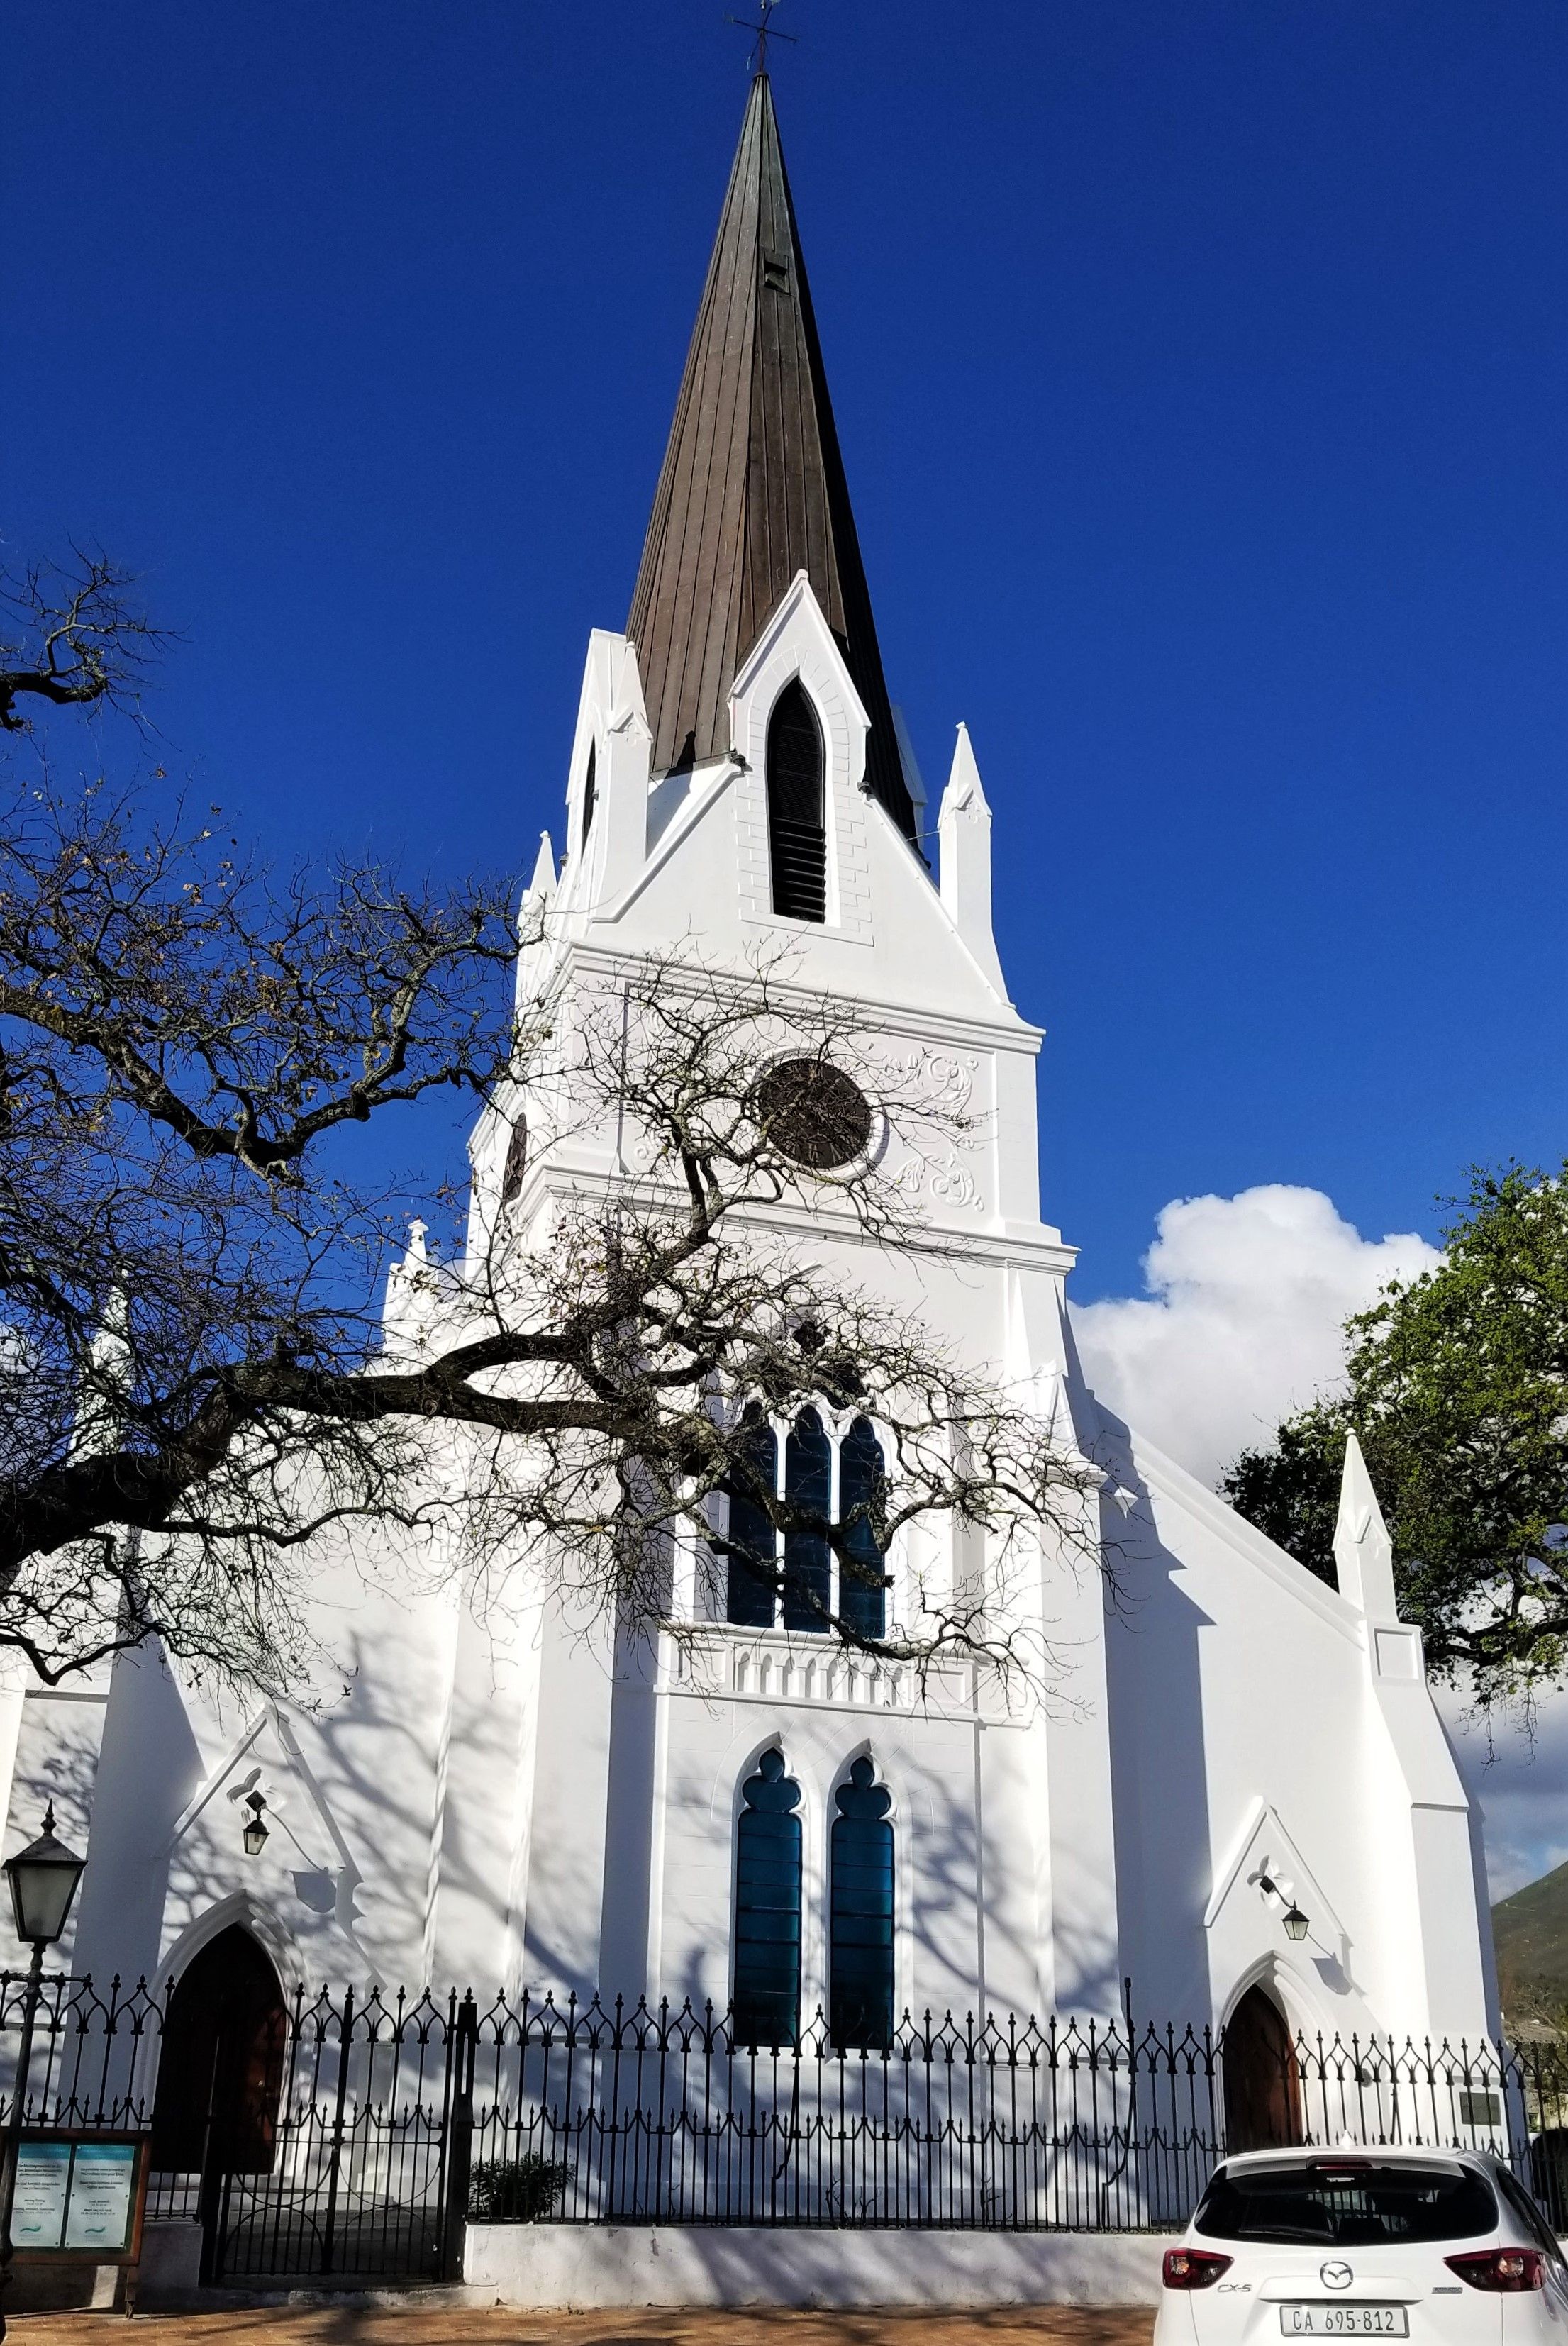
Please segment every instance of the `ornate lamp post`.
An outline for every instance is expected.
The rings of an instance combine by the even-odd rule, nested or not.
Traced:
[[[13,2256],[12,2222],[20,2145],[36,2020],[41,1994],[45,1951],[59,1940],[67,1920],[86,1862],[56,1838],[53,1802],[46,1807],[42,1836],[4,1862],[17,1937],[32,1946],[32,1960],[25,1991],[20,2044],[8,2123],[3,2176],[0,2179],[0,2291],[9,2282]],[[0,2339],[5,2334],[3,2300],[0,2297]]]

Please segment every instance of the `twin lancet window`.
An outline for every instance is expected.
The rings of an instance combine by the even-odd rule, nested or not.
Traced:
[[[733,2028],[736,2043],[757,2046],[795,2044],[800,2019],[802,1841],[799,1786],[787,1776],[783,1754],[776,1748],[761,1754],[757,1771],[744,1785],[737,1833]],[[829,2035],[840,2048],[885,2048],[891,2044],[894,2025],[893,1847],[891,1793],[878,1783],[872,1760],[861,1754],[835,1794],[829,1850]]]
[[[778,1494],[779,1444],[758,1403],[747,1408],[744,1464],[752,1490],[737,1482],[728,1497],[728,1620],[744,1627],[824,1632],[834,1616],[867,1637],[881,1637],[885,1628],[884,1559],[874,1531],[874,1515],[880,1510],[885,1469],[882,1451],[869,1420],[857,1417],[839,1446],[839,1521],[846,1523],[850,1562],[839,1566],[838,1607],[833,1605],[834,1556],[826,1537],[814,1530],[791,1530],[785,1535],[782,1582],[778,1572],[778,1535],[758,1495]],[[817,1410],[807,1406],[797,1416],[784,1445],[784,1497],[825,1520],[832,1515],[832,1447]]]
[[[767,740],[767,786],[772,909],[778,914],[815,923],[826,919],[826,849],[823,744],[818,719],[809,696],[797,677],[779,695],[769,719]]]

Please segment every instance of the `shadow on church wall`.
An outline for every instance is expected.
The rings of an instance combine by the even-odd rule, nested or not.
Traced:
[[[1210,1988],[1204,1915],[1211,1887],[1210,1818],[1199,1638],[1212,1618],[1186,1595],[1176,1578],[1183,1563],[1160,1539],[1150,1493],[1135,1465],[1129,1428],[1101,1404],[1099,1419],[1116,1458],[1116,1476],[1136,1497],[1125,1518],[1107,1504],[1106,1541],[1121,1586],[1121,1602],[1107,1608],[1106,1671],[1119,1924],[1124,1972],[1131,1979],[1135,2010],[1164,2016],[1209,2014]]]

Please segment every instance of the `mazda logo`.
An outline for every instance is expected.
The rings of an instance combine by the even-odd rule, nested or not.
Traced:
[[[1350,2285],[1353,2280],[1353,2271],[1349,2265],[1341,2261],[1330,2261],[1324,2263],[1320,2269],[1320,2280],[1325,2286],[1331,2289],[1342,2289]]]

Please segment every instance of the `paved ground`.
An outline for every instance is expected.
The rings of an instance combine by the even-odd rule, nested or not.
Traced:
[[[968,2313],[927,2310],[849,2313],[662,2310],[544,2314],[417,2306],[399,2310],[318,2308],[140,2316],[129,2326],[122,2314],[88,2313],[14,2316],[9,2335],[22,2346],[114,2346],[117,2338],[148,2339],[149,2346],[1149,2346],[1153,2320],[1151,2312],[1044,2308]]]

